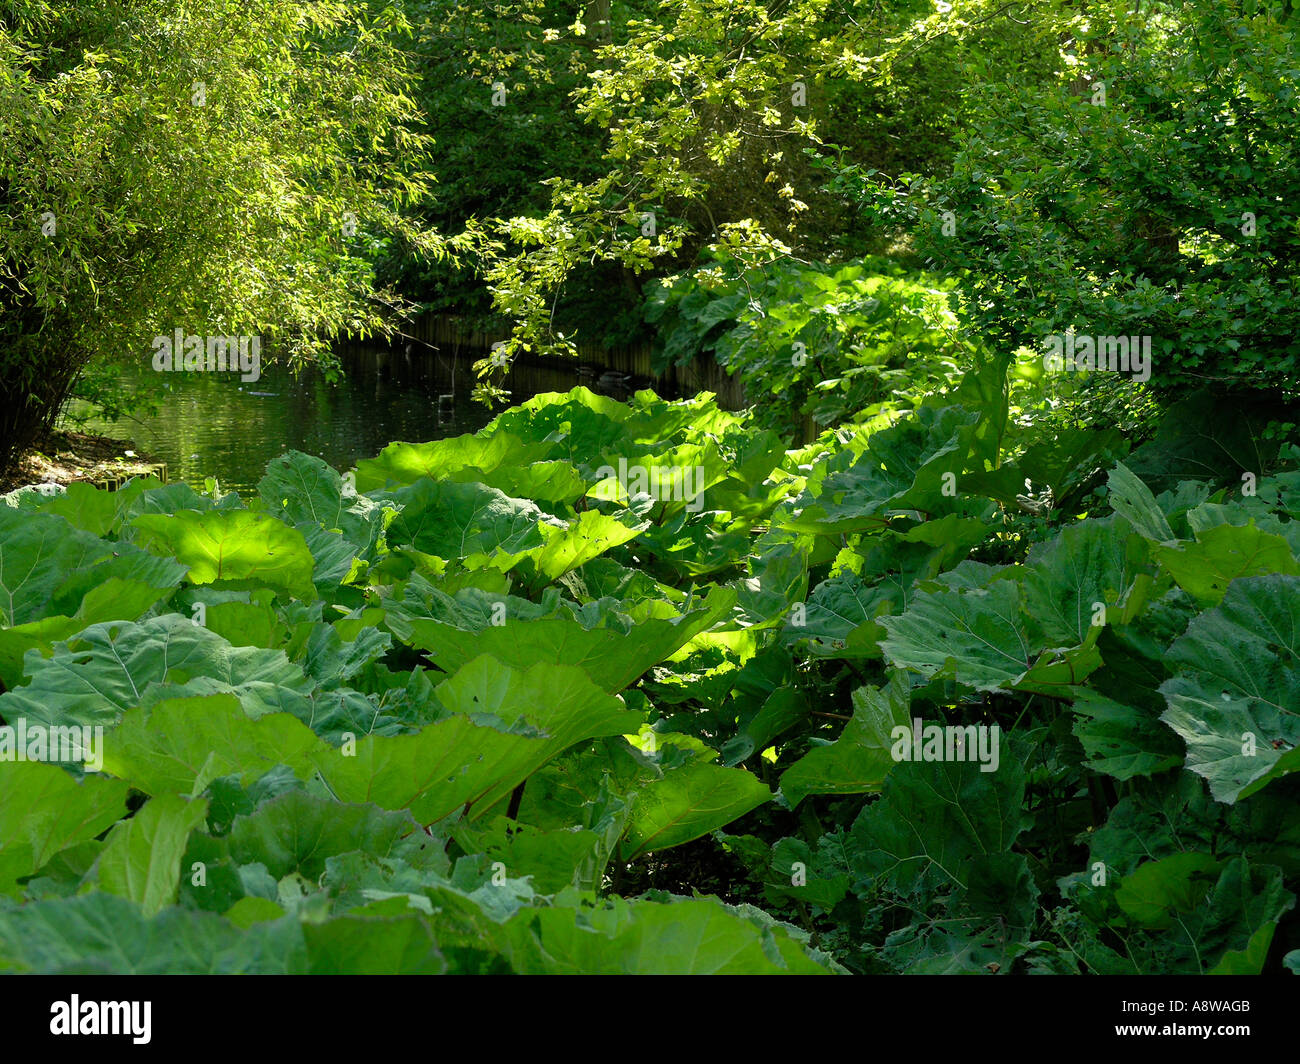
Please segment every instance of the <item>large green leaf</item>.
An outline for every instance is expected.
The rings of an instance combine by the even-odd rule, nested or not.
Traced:
[[[512,497],[533,499],[550,507],[559,507],[566,510],[588,491],[587,482],[569,461],[534,461],[529,463],[500,465],[490,471],[468,467],[449,474],[446,479],[460,483],[471,482],[482,483],[499,490]]]
[[[52,654],[55,642],[66,639],[93,625],[112,620],[134,620],[169,593],[169,589],[156,587],[144,582],[111,577],[87,593],[73,616],[55,615],[0,631],[0,679],[7,688],[19,687],[26,675],[23,663],[29,650],[37,650],[43,657]],[[33,667],[39,668],[39,658],[32,658]]]
[[[409,809],[423,824],[435,821],[463,806],[473,806],[475,815],[491,807],[548,760],[581,739],[634,732],[643,718],[592,684],[582,671],[569,666],[536,665],[525,671],[515,670],[485,655],[466,665],[437,689],[438,698],[452,714],[413,735],[367,738],[357,743],[354,753],[344,749],[318,755],[316,766],[334,794],[346,802],[373,802],[386,809]]]
[[[1122,951],[1099,924],[1090,920],[1058,922],[1058,930],[1070,936],[1072,948],[1089,970],[1101,974],[1258,974],[1262,969],[1279,919],[1296,904],[1294,895],[1287,891],[1279,868],[1253,864],[1241,855],[1218,859],[1197,851],[1184,851],[1140,865],[1120,882],[1097,887],[1086,881],[1075,890],[1075,898],[1084,910],[1095,913],[1099,922],[1121,925]]]
[[[1128,446],[1121,429],[1091,423],[1077,426],[1054,424],[1052,432],[1044,439],[1034,441],[1014,463],[1016,469],[1036,487],[1046,486],[1051,488],[1054,499],[1059,502],[1108,456],[1121,454]]]
[[[600,885],[599,873],[603,872],[609,851],[600,831],[575,827],[546,831],[499,816],[489,827],[481,828],[476,824],[455,829],[452,836],[466,852],[481,854],[487,859],[503,864],[512,878],[528,878],[539,893],[552,894],[572,885],[591,891]]]
[[[137,902],[146,916],[153,916],[177,900],[181,863],[190,833],[203,823],[208,805],[207,800],[188,801],[174,794],[159,794],[128,820],[118,824],[110,833],[98,860],[98,883],[102,889]]]
[[[316,974],[371,973],[436,974],[448,969],[437,947],[429,918],[408,911],[399,915],[345,914],[307,924],[293,917],[251,922],[244,929],[217,915],[170,907],[150,919],[131,901],[102,892],[85,896],[42,902],[0,915],[0,971],[75,974]]]
[[[821,836],[815,851],[799,838],[784,838],[772,847],[764,872],[764,890],[768,898],[792,898],[817,906],[829,914],[848,893],[851,880],[843,844],[843,832]],[[766,851],[766,845],[759,840],[754,840]]]
[[[339,528],[344,509],[342,477],[322,459],[296,451],[289,451],[271,460],[258,486],[259,495],[268,505],[282,511],[289,524],[311,522],[327,529]]]
[[[97,893],[35,903],[0,913],[0,971],[52,974],[282,974],[307,967],[299,922],[281,921],[245,932],[218,916],[169,906],[150,919],[135,902],[107,893]]]
[[[613,516],[587,511],[563,528],[546,525],[539,527],[545,542],[543,546],[528,553],[540,574],[548,580],[554,580],[598,557],[607,551],[635,539],[639,533],[649,526],[648,521],[629,525]]]
[[[21,717],[48,725],[111,725],[127,710],[170,686],[203,679],[235,693],[254,690],[263,704],[278,693],[304,693],[311,687],[299,668],[288,661],[283,652],[251,647],[234,647],[217,635],[179,615],[171,614],[137,623],[109,622],[93,625],[72,639],[56,644],[52,658],[43,660],[36,651],[29,651],[24,665],[33,678],[30,683],[0,696],[0,715],[8,719]]]
[[[305,974],[409,975],[442,974],[448,970],[448,965],[438,947],[431,922],[420,914],[411,913],[388,917],[359,914],[346,914],[318,923],[303,923],[302,932],[307,956]]]
[[[623,614],[613,600],[605,599],[577,608],[558,609],[549,616],[536,603],[466,588],[453,597],[431,588],[424,603],[395,603],[387,609],[386,623],[403,641],[430,652],[439,668],[452,672],[483,653],[517,670],[540,662],[582,667],[594,683],[612,693],[620,690],[729,614],[736,597],[732,589],[714,588],[698,608],[680,615],[667,607],[660,616]]]
[[[1238,579],[1229,586],[1221,605],[1198,616],[1171,648],[1166,660],[1175,675],[1160,687],[1169,706],[1161,718],[1187,742],[1187,767],[1207,779],[1216,799],[1230,803],[1258,791],[1270,781],[1300,769],[1300,577],[1281,574]]]
[[[435,482],[424,479],[393,493],[393,497],[403,508],[386,529],[389,547],[409,546],[422,553],[448,559],[457,559],[478,553],[489,554],[498,551],[517,554],[543,545],[544,540],[537,524],[544,520],[553,521],[532,502],[512,498],[493,488],[474,483]]]
[[[983,587],[916,593],[904,613],[879,620],[890,635],[880,645],[888,660],[896,666],[913,669],[925,677],[948,676],[977,690],[1027,690],[1054,693],[1083,680],[1101,661],[1092,645],[1064,653],[1043,653],[1047,645],[1034,619],[1025,612],[1020,582],[996,578]]]
[[[1185,852],[1160,860],[1143,863],[1120,882],[1115,897],[1117,904],[1133,922],[1140,926],[1161,929],[1168,928],[1179,913],[1192,911],[1206,892],[1208,885],[1217,881],[1221,863],[1210,855],[1196,852]]]
[[[887,689],[859,688],[852,693],[853,716],[834,744],[814,747],[781,776],[781,790],[792,807],[811,794],[861,794],[879,790],[893,765],[891,731],[899,725],[911,730],[910,701],[902,673],[896,673]]]
[[[737,734],[722,747],[723,762],[728,768],[738,765],[766,748],[779,736],[807,717],[811,707],[805,693],[793,687],[787,687],[770,693],[752,715],[743,713]]]
[[[634,796],[631,822],[621,846],[622,858],[629,861],[644,853],[665,849],[690,841],[715,829],[724,827],[772,798],[771,790],[747,771],[696,762],[666,771],[663,777],[646,785]]]
[[[1159,711],[1151,712],[1142,706],[1110,698],[1094,690],[1082,688],[1074,696],[1073,709],[1076,719],[1073,729],[1088,757],[1087,766],[1094,771],[1105,773],[1121,780],[1154,774],[1178,765],[1182,760],[1174,746],[1177,742],[1159,723]]]
[[[1117,463],[1108,478],[1109,500],[1114,509],[1125,517],[1143,537],[1157,543],[1166,543],[1174,541],[1176,537],[1150,489],[1122,463]]]
[[[377,535],[376,504],[365,497],[345,498],[342,477],[322,459],[295,451],[289,451],[271,461],[264,476],[258,484],[258,491],[265,503],[287,523],[296,527],[306,525],[316,529],[339,532],[344,540],[357,548],[367,548]],[[320,555],[313,551],[319,564]]]
[[[546,441],[550,446],[546,457],[566,459],[580,468],[587,463],[593,471],[614,455],[637,456],[649,449],[649,445],[665,441],[687,429],[702,435],[726,422],[728,415],[696,400],[672,404],[654,398],[644,406],[635,399],[628,405],[596,394],[581,386],[567,393],[548,393],[536,396],[498,416],[484,434],[511,434],[525,440]]]
[[[217,694],[209,696],[171,699],[128,711],[119,725],[104,740],[104,769],[148,794],[199,795],[214,779],[235,774],[248,784],[277,765],[286,765],[302,778],[309,776],[314,759],[330,748],[298,720],[283,713],[250,720],[235,695]]]
[[[1157,546],[1155,556],[1173,576],[1176,582],[1204,606],[1218,605],[1233,580],[1245,577],[1279,573],[1292,576],[1300,575],[1300,567],[1287,540],[1281,536],[1260,531],[1252,525],[1245,527],[1224,524],[1197,531],[1195,543],[1183,543],[1176,546]]]
[[[320,878],[330,857],[360,850],[377,860],[400,854],[399,842],[414,834],[428,841],[419,825],[407,813],[382,810],[375,805],[339,803],[296,789],[266,801],[251,814],[237,817],[225,839],[231,858],[239,864],[261,863],[276,880],[294,873],[313,882]]]
[[[949,407],[939,410],[926,406],[914,411],[912,416],[868,438],[867,451],[853,464],[832,472],[796,502],[798,513],[782,522],[790,530],[826,534],[863,530],[883,524],[886,513],[912,509],[941,514],[951,509],[956,498],[944,489],[959,477],[966,463],[979,414],[960,407]]]
[[[310,601],[315,595],[312,580],[314,561],[301,532],[268,515],[241,511],[211,511],[204,513],[183,510],[172,514],[146,514],[133,519],[140,544],[158,555],[172,557],[190,567],[189,580],[198,584],[220,581],[241,586],[267,586]]]
[[[95,536],[74,528],[63,518],[44,513],[28,514],[0,505],[0,626],[8,627],[37,620],[53,612],[49,607],[56,594],[71,575],[109,556],[113,548]]]
[[[856,573],[846,570],[817,584],[800,613],[789,621],[783,634],[788,641],[808,640],[807,651],[819,657],[869,657],[879,655],[878,640],[886,634],[877,622],[880,617],[894,611],[902,597],[901,588],[887,580],[869,583]]]
[[[553,448],[551,443],[538,436],[535,442],[528,442],[506,431],[497,431],[490,434],[466,435],[418,444],[393,443],[384,448],[377,458],[358,461],[356,475],[357,489],[362,492],[412,485],[423,478],[439,480],[467,471],[484,474],[479,481],[504,490],[504,485],[486,479],[486,475],[500,469],[525,469],[547,457]]]
[[[1068,527],[1047,543],[1034,546],[1026,559],[1023,583],[1025,596],[1024,607],[1053,646],[1072,647],[1086,642],[1100,615],[1100,624],[1122,602],[1146,559],[1143,544],[1123,519],[1091,520]]]
[[[67,485],[64,493],[51,498],[41,507],[44,512],[64,517],[75,527],[91,533],[96,536],[104,537],[111,531],[116,531],[118,518],[128,499],[136,497],[147,488],[144,480],[133,480],[129,486],[117,492],[100,489],[86,482],[75,482]]]
[[[62,849],[99,836],[124,814],[128,787],[120,781],[90,776],[79,782],[61,768],[51,764],[19,761],[0,763],[0,893],[13,893],[17,880],[33,874]]]
[[[1025,771],[1021,764],[1003,751],[997,771],[985,773],[975,761],[911,761],[899,764],[886,778],[881,799],[865,808],[854,823],[851,834],[855,873],[866,886],[884,886],[901,894],[951,887],[969,887],[977,858],[1009,853],[1018,837],[1031,821],[1024,809]]]
[[[511,929],[519,945],[514,960],[516,971],[582,974],[827,974],[828,969],[816,961],[785,927],[745,915],[712,899],[701,898],[666,904],[618,901],[604,910],[577,911],[569,908],[527,909],[512,917]]]
[[[880,620],[889,635],[880,644],[888,660],[895,666],[914,669],[927,678],[943,673],[979,690],[1010,689],[1031,667],[1037,649],[1028,630],[1019,583],[1009,580],[995,580],[985,589],[963,591],[951,590],[916,594],[905,613]]]

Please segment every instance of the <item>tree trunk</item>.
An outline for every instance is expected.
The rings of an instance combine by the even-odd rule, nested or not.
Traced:
[[[85,361],[74,357],[75,343],[72,326],[51,321],[28,305],[16,305],[6,297],[13,292],[0,290],[0,401],[0,473],[8,472],[22,455],[52,428]]]
[[[584,21],[589,28],[591,35],[602,44],[612,43],[611,0],[592,0],[587,7]]]

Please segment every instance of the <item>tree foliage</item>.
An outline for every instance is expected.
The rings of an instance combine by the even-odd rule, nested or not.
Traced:
[[[180,2],[58,6],[26,1],[0,5],[0,417],[0,466],[52,423],[78,376],[94,359],[149,357],[151,338],[181,328],[188,335],[262,335],[292,361],[327,351],[327,338],[346,330],[363,335],[380,328],[396,295],[375,299],[374,242],[396,235],[429,254],[443,250],[439,239],[405,221],[402,210],[425,197],[430,179],[417,166],[429,149],[426,136],[408,127],[416,112],[409,94],[411,68],[392,40],[405,24],[400,8],[387,4],[219,2],[198,9]]]
[[[1041,28],[1060,38],[1051,82],[985,63],[975,48],[967,52],[968,108],[950,174],[843,172],[846,192],[855,184],[871,218],[909,230],[933,267],[962,272],[966,321],[983,342],[1006,349],[1025,344],[1041,354],[1046,337],[1072,332],[1090,336],[1150,336],[1153,350],[1150,388],[1177,395],[1205,387],[1292,393],[1297,371],[1297,257],[1296,174],[1288,159],[1297,134],[1295,27],[1267,5],[1178,3],[1033,13]]]

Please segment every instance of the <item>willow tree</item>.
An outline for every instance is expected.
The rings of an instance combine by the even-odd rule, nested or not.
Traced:
[[[0,0],[0,469],[49,428],[86,368],[104,360],[150,359],[152,338],[181,329],[188,335],[258,336],[292,364],[327,356],[329,338],[344,331],[363,336],[388,328],[400,304],[377,285],[370,259],[380,241],[402,241],[433,257],[449,254],[447,243],[405,220],[410,207],[427,197],[429,140],[413,130],[417,112],[408,91],[412,75],[399,44],[407,26],[400,7],[377,0],[211,0],[199,6],[178,0],[111,0],[93,5]]]

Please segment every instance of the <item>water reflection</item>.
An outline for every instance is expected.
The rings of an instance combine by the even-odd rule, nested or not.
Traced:
[[[252,493],[268,462],[288,449],[319,456],[341,472],[361,458],[372,457],[393,440],[418,442],[478,431],[496,414],[469,399],[474,381],[471,365],[477,355],[418,354],[352,347],[339,353],[347,376],[336,384],[326,383],[319,371],[308,371],[295,378],[282,367],[265,364],[259,381],[243,384],[235,376],[212,373],[167,373],[165,398],[156,414],[116,422],[91,421],[85,431],[132,439],[141,450],[167,463],[169,478],[201,487],[205,477],[216,477],[223,489]],[[519,367],[506,382],[516,403],[540,391],[567,391],[577,384],[575,368]],[[156,380],[147,366],[123,374],[122,386],[126,394]]]

